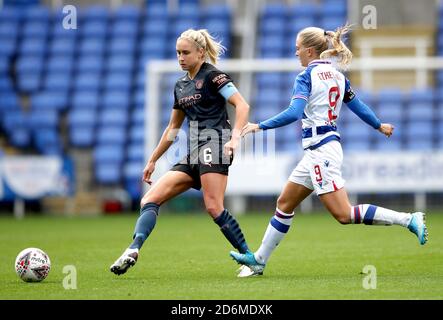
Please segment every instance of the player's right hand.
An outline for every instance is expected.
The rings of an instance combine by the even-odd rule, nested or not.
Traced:
[[[388,137],[389,137],[393,134],[394,126],[392,124],[386,123],[382,123],[379,129],[378,130],[382,133]]]
[[[155,162],[153,162],[149,161],[146,165],[143,171],[143,176],[142,180],[150,185],[152,184],[151,176],[155,169]]]
[[[247,134],[251,132],[256,132],[260,130],[261,130],[258,125],[259,124],[253,123],[248,122],[243,128],[241,132],[241,137],[243,137]]]

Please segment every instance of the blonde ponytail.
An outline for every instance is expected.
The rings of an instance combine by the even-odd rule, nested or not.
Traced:
[[[179,38],[187,39],[195,43],[198,48],[204,48],[206,56],[206,60],[208,59],[214,64],[216,64],[220,56],[224,53],[226,49],[221,43],[216,41],[214,37],[209,34],[208,30],[204,29],[196,30],[192,29],[188,29],[181,34]]]
[[[331,43],[332,48],[324,51],[320,54],[320,58],[323,59],[333,57],[337,57],[339,66],[344,69],[349,65],[352,59],[353,55],[352,53],[344,43],[342,37],[351,30],[351,26],[347,23],[345,26],[339,27],[335,31],[325,31],[326,38],[330,40],[330,45]]]

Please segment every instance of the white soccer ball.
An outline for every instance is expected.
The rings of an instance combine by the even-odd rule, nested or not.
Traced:
[[[15,263],[15,270],[17,274],[23,281],[30,282],[39,282],[45,279],[49,272],[51,267],[51,263],[49,257],[45,252],[40,249],[36,248],[26,248],[19,253],[16,258]]]

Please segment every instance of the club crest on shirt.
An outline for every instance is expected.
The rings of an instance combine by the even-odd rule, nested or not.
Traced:
[[[203,86],[203,80],[197,80],[195,83],[195,88],[197,89],[201,89]]]

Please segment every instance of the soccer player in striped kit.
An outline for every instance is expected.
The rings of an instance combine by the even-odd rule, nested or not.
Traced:
[[[427,240],[427,229],[425,223],[425,214],[420,212],[412,213],[398,212],[369,204],[351,205],[346,192],[341,172],[343,154],[336,123],[343,102],[363,121],[388,137],[392,135],[394,127],[388,123],[381,123],[372,110],[355,96],[348,79],[331,64],[334,58],[340,67],[346,67],[352,59],[352,53],[342,41],[342,36],[349,31],[349,26],[342,26],[335,31],[327,31],[314,27],[308,27],[299,32],[296,41],[296,54],[305,70],[296,77],[291,101],[288,108],[274,117],[256,124],[249,123],[244,127],[242,134],[281,127],[301,119],[302,123],[302,141],[304,156],[290,175],[287,183],[278,199],[275,214],[271,219],[263,238],[260,248],[254,253],[243,253],[231,252],[231,256],[239,263],[249,268],[241,267],[239,277],[244,277],[262,274],[269,257],[288,231],[294,217],[294,209],[314,190],[328,211],[342,224],[390,225],[394,224],[406,227],[417,236],[420,244],[424,245]]]

